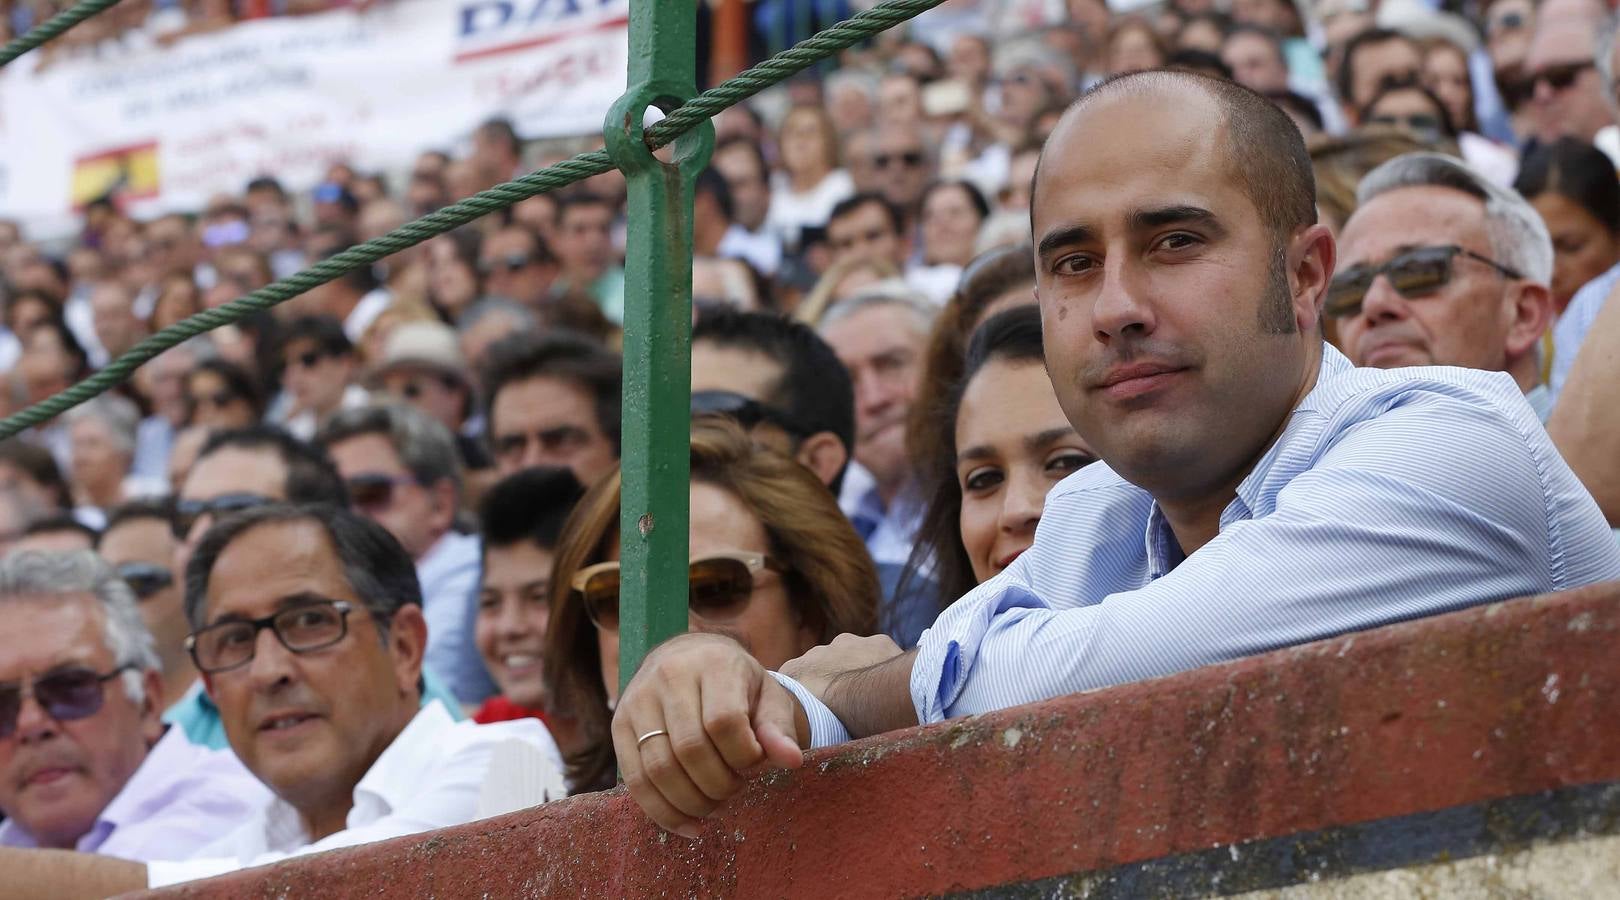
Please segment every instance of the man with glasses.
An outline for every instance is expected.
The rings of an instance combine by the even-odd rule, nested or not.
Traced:
[[[872,152],[872,162],[882,194],[901,212],[906,224],[905,233],[910,234],[919,214],[922,195],[936,175],[935,159],[924,143],[920,130],[910,127],[884,125],[879,128]]]
[[[1392,159],[1366,175],[1358,189],[1358,206],[1340,233],[1338,269],[1329,285],[1323,313],[1337,321],[1340,346],[1355,365],[1379,367],[1446,365],[1509,373],[1543,422],[1551,412],[1551,395],[1541,380],[1538,347],[1553,315],[1549,285],[1554,248],[1543,220],[1517,192],[1497,185],[1459,160],[1438,154],[1414,153]]]
[[[1069,108],[1046,143],[1033,191],[1032,228],[1047,370],[1065,415],[1104,461],[1068,477],[1048,494],[1036,542],[1010,566],[949,606],[909,654],[878,638],[841,637],[768,675],[734,643],[713,635],[681,635],[654,649],[619,699],[612,728],[618,761],[632,795],[657,823],[687,836],[761,764],[801,765],[802,748],[1159,676],[1386,624],[1620,577],[1620,551],[1593,500],[1558,454],[1509,377],[1454,367],[1383,370],[1357,368],[1322,339],[1319,314],[1335,269],[1335,239],[1316,219],[1314,183],[1305,144],[1279,107],[1237,84],[1187,73],[1150,71],[1106,81]]]
[[[140,615],[154,640],[162,674],[160,710],[174,705],[196,681],[196,672],[184,647],[184,639],[189,630],[184,613],[180,581],[173,569],[178,542],[174,532],[174,505],[165,500],[139,500],[116,508],[109,513],[107,526],[98,538],[97,552],[127,584],[136,598]]]
[[[556,261],[540,237],[525,227],[513,225],[498,229],[484,240],[479,250],[478,270],[483,280],[484,293],[518,302],[532,309],[537,309],[549,294],[557,273]]]
[[[396,541],[374,522],[343,510],[277,505],[248,511],[224,521],[204,539],[187,574],[188,647],[209,693],[218,703],[234,754],[275,796],[234,829],[219,829],[217,841],[179,862],[178,855],[141,864],[61,853],[0,852],[5,887],[18,896],[103,896],[213,876],[302,854],[362,844],[472,821],[511,798],[483,798],[498,757],[522,758],[539,789],[524,799],[539,803],[564,796],[561,756],[545,727],[535,718],[485,725],[454,722],[439,704],[420,705],[419,677],[426,634],[415,569]]]
[[[270,797],[231,753],[198,747],[159,721],[163,674],[131,585],[88,550],[61,554],[17,553],[0,562],[0,815],[0,847],[70,849],[139,861],[188,855],[235,828]],[[11,872],[0,879],[9,889]]]
[[[359,366],[354,347],[339,321],[328,315],[297,318],[289,325],[284,337],[281,354],[283,365],[281,380],[285,407],[282,414],[286,429],[301,440],[310,440],[326,420],[339,409],[364,405],[369,399],[367,392],[355,382]]]
[[[1535,139],[1548,143],[1567,135],[1592,144],[1600,130],[1615,123],[1614,112],[1606,98],[1607,88],[1600,77],[1594,57],[1594,39],[1606,12],[1596,0],[1547,0],[1536,13],[1536,30],[1528,48],[1524,76],[1531,108]]]
[[[318,440],[343,478],[354,510],[384,527],[397,539],[415,563],[429,635],[425,658],[428,666],[446,680],[463,707],[476,707],[497,690],[477,653],[474,634],[481,551],[479,537],[457,531],[454,526],[461,503],[461,469],[454,442],[448,430],[413,407],[401,404],[387,404],[342,411],[328,423]]]
[[[694,416],[715,415],[730,418],[749,431],[752,440],[797,460],[837,492],[854,445],[854,408],[849,376],[830,347],[808,326],[775,314],[716,309],[703,315],[694,326],[692,342],[692,408]]]

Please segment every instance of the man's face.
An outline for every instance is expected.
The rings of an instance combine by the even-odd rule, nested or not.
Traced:
[[[1544,14],[1529,47],[1525,65],[1526,76],[1532,80],[1531,107],[1537,138],[1548,143],[1567,135],[1590,143],[1600,129],[1614,123],[1614,114],[1605,100],[1605,87],[1593,59],[1593,35],[1596,22],[1571,12],[1558,15]]]
[[[185,617],[181,581],[173,572],[172,567],[178,543],[168,522],[153,516],[123,520],[102,535],[97,551],[114,568],[132,564],[158,567],[169,575],[169,583],[144,595],[138,595],[139,609],[148,630],[152,632],[161,658],[168,660],[181,658],[181,646],[190,629]]]
[[[401,402],[408,403],[442,424],[454,434],[460,431],[467,402],[466,390],[439,372],[430,369],[403,366],[389,370],[381,379],[383,391]]]
[[[591,485],[618,462],[613,446],[598,422],[593,398],[584,390],[569,382],[547,377],[537,377],[503,385],[492,404],[490,433],[498,474],[503,477],[525,469],[541,466],[565,466],[571,469],[583,485]]]
[[[900,236],[895,230],[887,212],[878,203],[865,203],[828,222],[828,237],[832,250],[834,264],[855,259],[879,260],[899,264],[903,262],[905,249]]]
[[[543,673],[545,637],[549,620],[548,591],[553,558],[551,551],[528,539],[504,546],[486,544],[474,636],[476,645],[488,671],[506,698],[523,707],[538,708],[548,705]]]
[[[354,365],[352,356],[345,354],[330,354],[322,352],[313,340],[304,339],[291,341],[283,351],[284,369],[282,379],[284,389],[292,396],[300,410],[313,410],[323,415],[337,409],[353,373]]]
[[[1352,63],[1353,68],[1351,82],[1352,91],[1351,108],[1358,111],[1373,99],[1382,85],[1386,83],[1415,81],[1419,78],[1422,59],[1420,51],[1414,43],[1403,38],[1386,40],[1361,46],[1356,49]]]
[[[268,628],[256,633],[253,659],[238,668],[203,676],[210,697],[217,703],[230,746],[248,769],[282,798],[300,810],[346,804],[355,785],[395,737],[416,706],[422,647],[416,640],[425,630],[416,606],[403,607],[390,625],[377,622],[348,582],[337,553],[320,525],[310,521],[264,523],[241,534],[217,557],[210,576],[204,610],[205,626],[230,620],[255,619],[319,599],[349,602],[345,636],[334,645],[303,653],[289,651]]]
[[[576,280],[593,279],[607,270],[614,262],[614,251],[611,233],[613,215],[609,206],[598,204],[581,204],[566,209],[559,220],[556,236],[556,252],[564,270]]]
[[[732,146],[717,152],[713,158],[713,164],[727,182],[732,198],[737,222],[750,231],[758,230],[763,224],[770,204],[770,189],[758,160],[746,147]]]
[[[1262,94],[1288,90],[1288,72],[1277,46],[1261,35],[1250,32],[1240,32],[1232,36],[1227,42],[1221,53],[1223,61],[1232,69],[1234,81]]]
[[[1224,119],[1211,100],[1169,104],[1167,87],[1103,98],[1060,125],[1047,146],[1033,205],[1037,282],[1048,370],[1060,403],[1079,435],[1123,477],[1164,497],[1205,492],[1239,477],[1276,433],[1301,392],[1316,341],[1311,304],[1290,303],[1290,266],[1229,165]]]
[[[933,177],[932,167],[918,131],[914,129],[885,128],[880,134],[873,159],[877,175],[881,180],[881,190],[890,202],[904,210],[915,210],[924,190]]]
[[[537,304],[547,294],[555,273],[539,260],[534,238],[526,233],[512,229],[505,229],[496,233],[484,242],[480,250],[480,268],[485,275],[485,293],[506,298],[525,304]]]
[[[760,403],[769,403],[781,382],[784,370],[781,364],[765,354],[739,347],[721,346],[706,340],[698,340],[692,346],[692,392],[709,391],[725,391],[737,394]],[[755,443],[770,447],[786,455],[793,456],[799,440],[776,424],[761,421],[749,432]]]
[[[1387,276],[1376,279],[1363,300],[1361,314],[1338,320],[1338,335],[1348,357],[1358,365],[1384,368],[1418,365],[1452,365],[1500,372],[1507,367],[1514,305],[1504,276],[1482,262],[1459,256],[1451,260],[1452,279],[1432,294],[1410,300],[1395,292]],[[1488,258],[1495,258],[1483,226],[1483,203],[1458,191],[1435,187],[1410,187],[1380,195],[1356,210],[1340,234],[1340,273],[1357,266],[1381,265],[1397,254],[1420,246],[1455,245]],[[1515,355],[1524,349],[1514,345]]]
[[[95,334],[103,347],[113,354],[120,354],[139,340],[145,328],[132,312],[132,299],[122,286],[115,283],[109,283],[97,287],[91,294],[90,299]]]
[[[366,433],[336,442],[326,447],[331,459],[349,487],[355,510],[380,524],[394,536],[414,559],[420,559],[446,531],[454,514],[453,501],[447,507],[439,493],[418,483],[403,463],[390,440],[384,434]]]
[[[192,464],[179,491],[180,501],[210,501],[230,495],[248,495],[264,498],[268,501],[286,501],[287,466],[273,450],[226,447],[217,450]],[[216,519],[211,512],[197,517],[175,552],[174,571],[185,573],[191,554]]]
[[[922,351],[927,338],[926,328],[910,310],[892,303],[865,308],[822,329],[822,335],[848,370],[853,381],[856,412],[855,459],[869,470],[880,485],[897,485],[905,479],[908,469],[905,447],[906,420],[921,377]]]
[[[88,717],[59,722],[34,698],[24,698],[14,733],[0,739],[0,812],[26,830],[44,847],[71,849],[137,769],[161,731],[157,698],[150,696],[138,705],[127,696],[121,677],[102,682],[102,708]],[[105,639],[105,612],[92,594],[9,598],[0,605],[0,684],[28,686],[39,677],[76,667],[106,675],[118,665]]]
[[[127,475],[130,462],[130,454],[118,444],[107,424],[95,418],[83,418],[72,423],[69,430],[72,462],[71,469],[74,480],[82,485],[100,490],[119,483]]]

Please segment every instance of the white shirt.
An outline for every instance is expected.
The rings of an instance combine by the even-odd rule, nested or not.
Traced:
[[[155,888],[282,860],[293,856],[374,842],[469,822],[477,818],[479,799],[496,748],[513,740],[538,749],[554,768],[545,774],[546,801],[565,796],[562,758],[546,727],[537,719],[523,719],[485,725],[453,721],[440,704],[428,704],[418,712],[356,785],[345,830],[311,843],[298,811],[279,797],[240,828],[187,861],[157,861],[148,863],[148,886]]]
[[[826,225],[834,205],[855,193],[853,179],[843,168],[830,171],[813,189],[801,194],[794,192],[785,174],[778,173],[772,177],[772,196],[766,219],[766,228],[777,234],[784,245],[798,249],[801,230],[806,227]]]

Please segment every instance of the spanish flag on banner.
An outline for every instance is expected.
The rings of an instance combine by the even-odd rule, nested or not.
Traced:
[[[75,161],[71,185],[71,196],[74,210],[80,210],[89,202],[114,192],[127,201],[154,197],[159,193],[160,179],[156,140],[103,151],[79,158]]]

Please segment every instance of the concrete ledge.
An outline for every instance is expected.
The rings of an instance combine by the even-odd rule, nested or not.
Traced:
[[[1180,887],[1223,893],[1522,849],[1525,843],[1620,832],[1620,791],[1601,787],[1620,780],[1620,582],[1565,594],[1518,600],[1367,632],[1172,676],[888,735],[813,754],[802,770],[763,775],[712,821],[699,841],[664,835],[646,821],[623,791],[585,796],[461,827],[252,870],[151,895],[185,897],[892,897],[970,892],[996,895],[1108,893],[1107,883],[1146,888],[1149,882],[1108,876],[1158,860],[1188,858],[1204,869],[1181,867]],[[1411,822],[1445,810],[1480,811],[1444,840],[1413,843]],[[1363,838],[1394,822],[1379,853],[1347,854],[1328,837],[1351,825]],[[1294,836],[1291,864],[1240,848]]]

